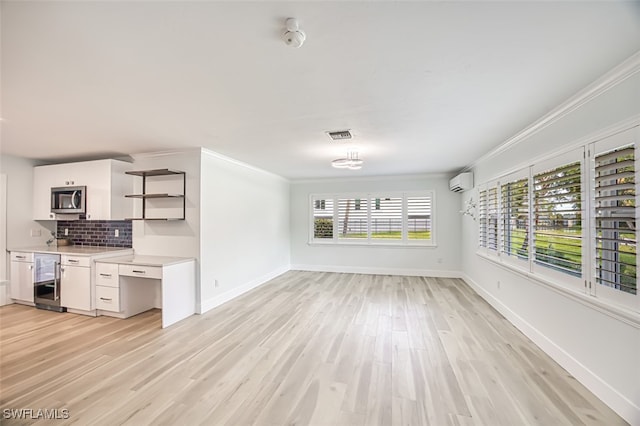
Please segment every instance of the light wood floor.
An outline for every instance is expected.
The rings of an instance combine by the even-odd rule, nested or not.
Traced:
[[[87,425],[147,424],[186,425],[283,425],[287,424],[350,425],[614,425],[626,423],[513,327],[460,280],[328,273],[289,272],[265,285],[202,316],[194,316],[162,331],[158,310],[125,320],[53,313],[16,305],[0,307],[0,408],[69,409],[70,420],[52,423]],[[17,421],[2,420],[3,424],[21,424]]]

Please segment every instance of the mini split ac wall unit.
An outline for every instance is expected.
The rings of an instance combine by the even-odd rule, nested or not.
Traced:
[[[470,172],[464,172],[466,173],[461,173],[456,176],[450,180],[449,185],[451,191],[456,192],[460,192],[474,188],[473,187],[473,174]]]

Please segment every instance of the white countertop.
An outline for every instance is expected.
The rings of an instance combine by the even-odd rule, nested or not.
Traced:
[[[132,256],[112,257],[99,260],[103,263],[128,264],[144,266],[167,266],[175,264],[187,262],[196,260],[192,258],[161,256],[143,255],[130,255]]]
[[[123,255],[132,253],[133,249],[131,248],[114,247],[92,246],[73,245],[65,246],[60,246],[53,245],[49,246],[38,246],[26,247],[12,248],[8,251],[17,252],[29,252],[40,253],[63,254],[82,256],[89,256],[107,254],[113,254],[117,255],[119,251]]]

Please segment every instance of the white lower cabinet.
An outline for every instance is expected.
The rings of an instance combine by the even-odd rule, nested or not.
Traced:
[[[11,275],[10,288],[11,298],[18,301],[29,302],[34,303],[34,272],[33,253],[15,252],[11,252],[11,262],[10,271]]]
[[[75,309],[87,311],[92,310],[91,275],[91,267],[75,266],[65,264],[63,259],[61,270],[61,284],[60,291],[61,305],[69,309]]]
[[[111,264],[96,262],[96,286],[113,287],[119,287],[119,270],[117,264]]]
[[[111,264],[96,262],[96,309],[112,312],[121,312],[121,308],[119,282],[119,273],[117,264]]]
[[[96,309],[98,309],[113,312],[121,312],[120,297],[120,292],[119,288],[115,287],[96,286]]]
[[[143,278],[158,279],[162,279],[162,269],[161,267],[142,265],[129,265],[125,264],[123,265],[119,265],[119,275]]]
[[[114,316],[120,318],[127,318],[155,307],[154,303],[159,281],[162,276],[162,269],[158,267],[126,265],[114,263],[104,263],[97,261],[95,266],[96,276],[96,298],[95,305],[100,314]]]
[[[96,316],[96,309],[113,312],[119,314],[143,308],[150,309],[155,306],[140,305],[137,300],[142,299],[141,294],[147,295],[149,287],[141,285],[131,289],[126,285],[120,290],[119,265],[115,264],[97,262],[101,259],[132,254],[132,250],[128,249],[114,251],[105,249],[104,252],[80,247],[76,253],[70,252],[73,248],[65,249],[60,248],[63,253],[50,251],[27,252],[11,251],[10,288],[11,298],[20,303],[25,302],[34,303],[35,261],[36,253],[60,254],[60,305],[74,313]],[[141,273],[153,276],[157,271],[143,269]],[[132,301],[127,301],[127,295],[134,295],[128,298]],[[69,250],[68,254],[63,252]]]

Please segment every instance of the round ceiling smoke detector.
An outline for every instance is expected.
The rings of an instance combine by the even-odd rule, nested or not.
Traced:
[[[285,23],[287,31],[282,35],[283,39],[287,45],[293,47],[297,48],[301,47],[307,37],[303,31],[299,30],[299,26],[298,21],[294,18],[288,18]]]

